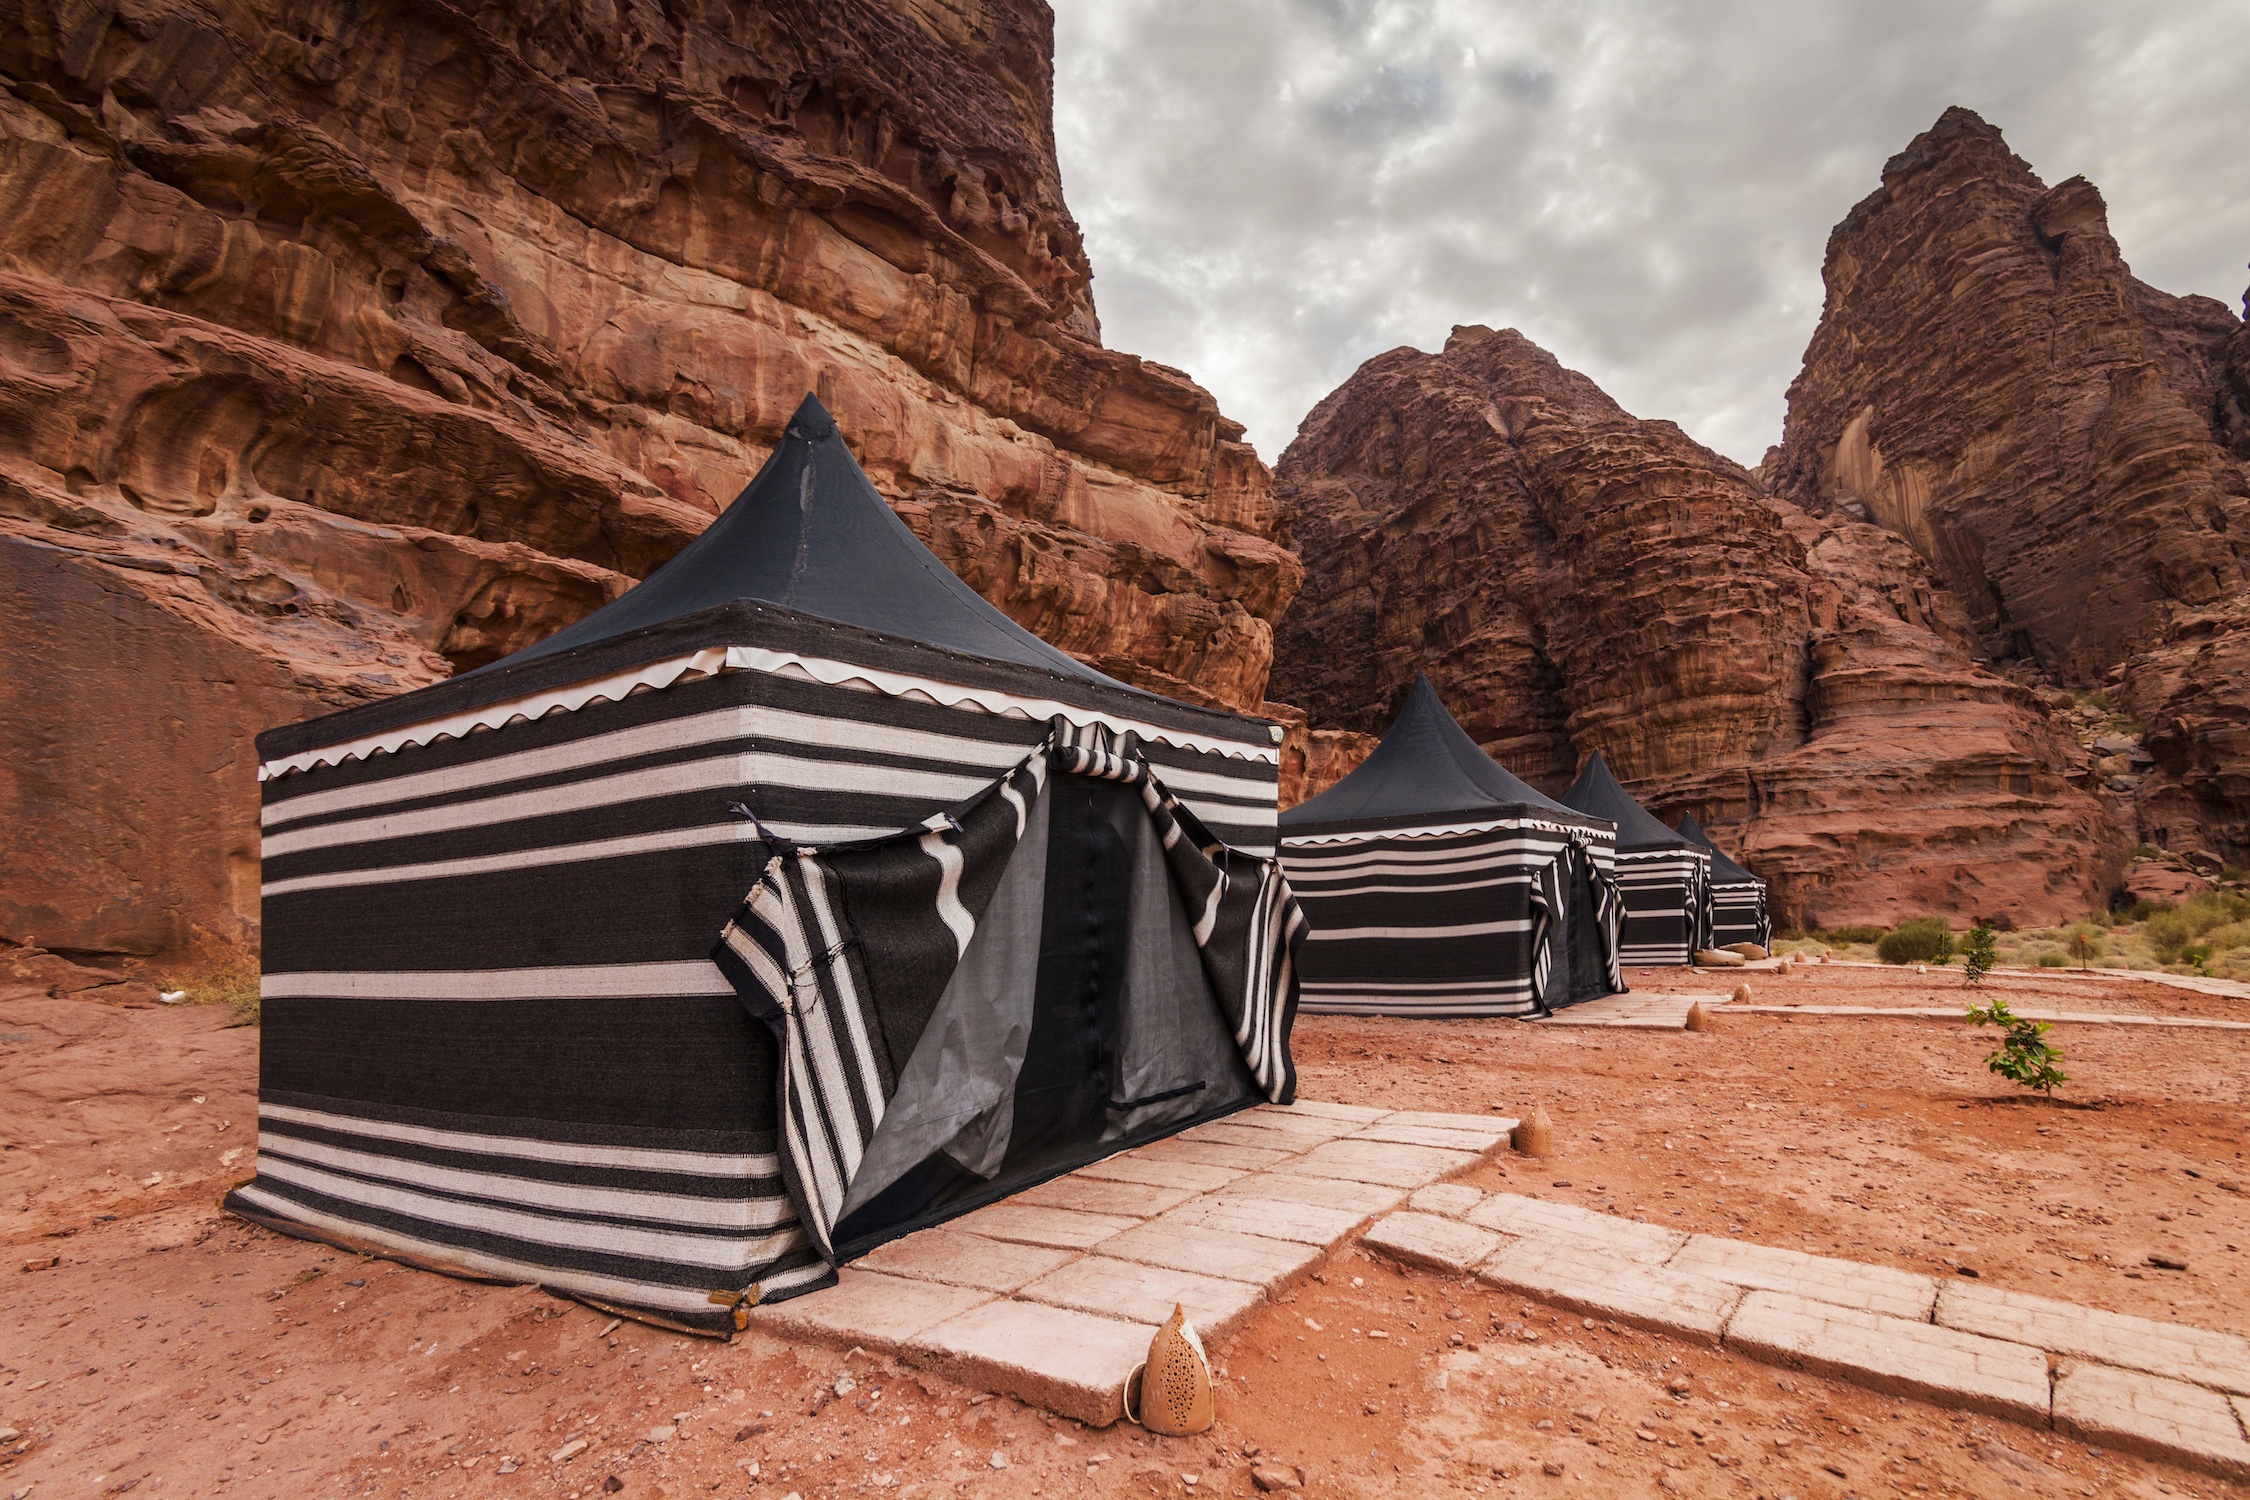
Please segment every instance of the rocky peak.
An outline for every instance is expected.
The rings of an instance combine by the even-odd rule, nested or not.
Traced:
[[[2090,774],[2085,753],[2048,718],[2038,695],[1979,666],[1967,615],[1900,537],[1832,510],[1818,516],[1766,493],[1758,478],[1661,421],[1641,420],[1516,331],[1461,327],[1435,355],[1404,348],[1374,358],[1316,408],[1276,468],[1286,539],[1303,554],[1307,583],[1276,637],[1274,694],[1305,705],[1316,729],[1380,733],[1417,670],[1427,669],[1469,734],[1511,770],[1553,794],[1598,750],[1645,803],[1670,820],[1691,810],[1728,849],[1773,882],[1786,920],[1808,924],[1879,920],[1963,904],[2037,921],[2081,912],[2105,898],[2126,844],[2096,798],[2070,781]],[[1308,794],[1352,760],[1339,753],[1325,769],[1306,764]]]

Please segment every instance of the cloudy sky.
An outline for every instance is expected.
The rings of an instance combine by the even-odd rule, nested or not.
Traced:
[[[1881,164],[1954,102],[1983,113],[2050,184],[2081,173],[2102,187],[2124,253],[2138,275],[2162,289],[2239,303],[2250,276],[2250,4],[2243,0],[1897,0],[1857,4],[1781,0],[1058,0],[1057,125],[1066,197],[1087,234],[1106,343],[1189,370],[1273,461],[1308,409],[1368,357],[1403,343],[1434,350],[1459,322],[1517,327],[1643,416],[1669,417],[1712,447],[1753,465],[1780,434],[1783,398],[1819,313],[1821,256],[1830,227],[1878,183]]]

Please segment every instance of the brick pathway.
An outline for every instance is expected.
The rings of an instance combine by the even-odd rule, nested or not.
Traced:
[[[752,1321],[777,1333],[890,1352],[963,1381],[1100,1427],[1120,1418],[1124,1382],[1177,1302],[1207,1339],[1219,1337],[1318,1263],[1336,1243],[1413,1192],[1475,1164],[1506,1140],[1514,1119],[1414,1112],[1303,1102],[1291,1108],[1257,1107],[1095,1164],[949,1222],[880,1247],[841,1270],[839,1286],[755,1310]],[[1483,1200],[1474,1189],[1457,1189],[1465,1211]],[[1461,1233],[1496,1238],[1461,1224]]]
[[[1689,1006],[1699,1002],[1708,1010],[1726,1005],[1730,999],[1727,993],[1699,994],[1657,994],[1637,991],[1590,1000],[1561,1008],[1551,1016],[1539,1019],[1539,1025],[1575,1027],[1584,1026],[1676,1031],[1684,1029]]]
[[[2121,1315],[2026,1294],[1712,1236],[1687,1234],[1559,1203],[1444,1184],[1423,1189],[1365,1232],[1364,1246],[1399,1260],[1459,1275],[1586,1314],[1882,1390],[2063,1431],[2080,1439],[2238,1479],[2250,1479],[2250,1341],[2236,1335]]]
[[[2055,1023],[2195,1029],[2250,1030],[2250,1022],[2209,1018],[2157,1016],[2128,1013],[2089,1013],[2043,1010],[2026,1010],[2013,1012],[2025,1019]],[[1759,1014],[1844,1016],[1872,1016],[1913,1019],[1963,1020],[1965,1008],[1828,1005],[1793,1005],[1738,1004],[1727,1007],[1732,1013]]]

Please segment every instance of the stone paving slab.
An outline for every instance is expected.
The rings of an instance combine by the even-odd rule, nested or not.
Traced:
[[[1299,1111],[1295,1108],[1260,1104],[1227,1117],[1225,1122],[1261,1128],[1275,1129],[1314,1140],[1336,1138],[1373,1121],[1354,1121],[1319,1113]]]
[[[2125,1369],[2143,1371],[2238,1394],[2250,1394],[2250,1340],[2234,1334],[2118,1314],[2027,1294],[1978,1285],[1947,1285],[1936,1302],[1935,1321],[1943,1326],[2023,1343]]]
[[[1383,1118],[1392,1112],[1378,1108],[1321,1101],[1300,1100],[1289,1106],[1260,1106],[1259,1108],[1362,1124]]]
[[[1244,1169],[1151,1158],[1135,1151],[1116,1155],[1077,1170],[1076,1176],[1188,1189],[1197,1192],[1208,1192],[1244,1175]]]
[[[753,1309],[751,1318],[774,1332],[834,1343],[897,1346],[927,1329],[995,1299],[988,1291],[896,1277],[848,1266],[840,1269],[838,1285]]]
[[[1584,1313],[1707,1346],[1718,1346],[1729,1317],[1745,1294],[1739,1287],[1655,1265],[1601,1254],[1582,1239],[1564,1236],[1545,1236],[1508,1242],[1475,1269],[1485,1283]]]
[[[877,1247],[855,1262],[853,1268],[924,1281],[974,1288],[998,1294],[1009,1293],[1077,1258],[1079,1251],[1005,1242],[965,1232],[948,1225],[927,1229]]]
[[[1197,1127],[1174,1138],[1187,1144],[1232,1146],[1268,1150],[1290,1155],[1308,1149],[1328,1137],[1304,1137],[1288,1132],[1238,1122],[1232,1117]]]
[[[1482,1190],[1464,1184],[1440,1183],[1415,1191],[1408,1201],[1409,1207],[1418,1212],[1439,1214],[1446,1217],[1459,1218],[1465,1216],[1481,1204],[1485,1195]]]
[[[1007,1199],[951,1221],[953,1226],[969,1233],[1027,1244],[1085,1250],[1141,1222],[1133,1218],[1021,1204]]]
[[[1363,1246],[1408,1263],[1460,1276],[1497,1250],[1503,1237],[1450,1218],[1410,1211],[1390,1214],[1372,1226],[1362,1238]]]
[[[1685,1029],[1688,1010],[1698,1002],[1707,1010],[1729,1004],[1728,994],[1659,994],[1631,992],[1595,999],[1564,1007],[1549,1016],[1541,1018],[1534,1024],[1556,1027],[1602,1027],[1677,1031]]]
[[[1695,1235],[1665,1264],[1669,1267],[1750,1289],[1782,1291],[1819,1301],[1917,1321],[1928,1321],[1939,1290],[1933,1278],[1905,1271],[1708,1235]]]
[[[1253,1171],[1272,1166],[1296,1154],[1285,1147],[1255,1147],[1213,1142],[1190,1141],[1174,1136],[1140,1147],[1132,1154],[1143,1159],[1171,1162],[1175,1161]]]
[[[2250,1451],[2236,1406],[2226,1395],[2194,1385],[2136,1371],[2117,1370],[2089,1363],[2064,1367],[2053,1389],[2053,1418],[2056,1429],[2081,1440],[2149,1457],[2177,1462],[2233,1479],[2250,1480]]]
[[[1495,1140],[1504,1139],[1517,1122],[1497,1116],[1448,1112],[1397,1111],[1385,1116],[1380,1123],[1451,1130],[1462,1130],[1489,1133]]]
[[[1254,1174],[1236,1180],[1217,1192],[1219,1198],[1303,1203],[1318,1207],[1353,1211],[1357,1221],[1395,1207],[1407,1197],[1407,1188],[1343,1178],[1297,1176],[1285,1167]]]
[[[1108,1256],[1256,1285],[1269,1296],[1277,1293],[1326,1255],[1326,1247],[1271,1239],[1232,1230],[1213,1229],[1166,1215],[1104,1241],[1101,1252]]]
[[[1324,1247],[1348,1235],[1369,1216],[1351,1208],[1325,1207],[1296,1201],[1264,1199],[1247,1194],[1204,1197],[1168,1212],[1166,1221],[1237,1232],[1253,1232],[1261,1237]]]
[[[1112,1180],[1073,1174],[1053,1179],[1013,1195],[1009,1203],[1131,1218],[1147,1218],[1166,1211],[1196,1195],[1194,1188],[1162,1187],[1139,1182]]]
[[[1479,1158],[1476,1152],[1349,1139],[1328,1142],[1287,1163],[1293,1175],[1341,1178],[1413,1189],[1470,1165]]]
[[[1415,1125],[1398,1125],[1386,1120],[1357,1131],[1347,1139],[1417,1145],[1482,1153],[1491,1149],[1507,1138],[1507,1131],[1447,1129]]]
[[[1266,1300],[1259,1286],[1180,1270],[1096,1255],[1081,1258],[1022,1289],[1021,1298],[1150,1325],[1161,1325],[1179,1304],[1205,1340],[1224,1336]]]
[[[2029,1346],[1838,1306],[1782,1292],[1748,1291],[1725,1328],[1726,1346],[1766,1362],[1838,1378],[1873,1389],[2045,1426],[2050,1411],[2047,1354]]]
[[[2189,1029],[2250,1030],[2250,1022],[2211,1018],[2159,1016],[2133,1013],[2084,1013],[2048,1010],[2026,1010],[2013,1012],[2024,1019],[2053,1023]],[[1887,1017],[1899,1019],[1962,1021],[1963,1011],[1957,1008],[1830,1005],[1730,1005],[1730,1013],[1843,1017]]]
[[[1614,1259],[1654,1265],[1664,1264],[1686,1243],[1687,1235],[1643,1222],[1591,1211],[1573,1205],[1496,1192],[1488,1195],[1464,1217],[1470,1224],[1512,1237],[1567,1238]]]
[[[990,1302],[934,1326],[914,1338],[904,1349],[909,1361],[935,1369],[969,1385],[1006,1395],[1091,1426],[1106,1426],[1122,1418],[1124,1382],[1133,1368],[1144,1361],[1155,1327],[1032,1302],[1005,1300]]]

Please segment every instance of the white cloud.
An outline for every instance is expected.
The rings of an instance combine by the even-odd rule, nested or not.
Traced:
[[[1821,308],[1820,264],[1828,230],[1878,183],[1882,163],[1955,102],[1979,111],[2049,183],[2082,173],[2102,187],[2122,249],[2140,277],[2166,290],[2240,301],[2250,252],[2250,100],[2238,63],[2250,50],[2250,7],[2239,0],[1895,0],[1863,5],[1698,0],[1661,6],[1622,0],[1058,0],[1057,129],[1067,199],[1085,229],[1106,342],[1195,374],[1272,461],[1310,408],[1370,356],[1405,343],[1434,350],[1456,323],[1516,326],[1641,415],[1671,418],[1707,444],[1751,464],[1779,437],[1785,394]]]

